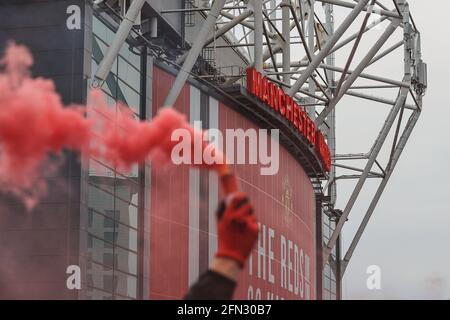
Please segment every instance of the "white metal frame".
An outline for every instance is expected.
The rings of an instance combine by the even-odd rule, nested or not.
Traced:
[[[336,223],[336,227],[323,252],[323,264],[327,263],[340,234],[367,179],[381,179],[380,184],[342,262],[341,278],[406,145],[422,110],[422,99],[426,89],[426,66],[422,61],[420,43],[420,33],[415,25],[406,0],[256,0],[210,0],[210,8],[198,7],[184,10],[200,12],[206,17],[201,29],[190,50],[172,63],[182,65],[172,88],[165,101],[165,105],[173,105],[190,74],[197,59],[204,47],[214,46],[216,38],[223,37],[229,43],[223,47],[232,48],[242,56],[247,66],[253,66],[279,84],[305,108],[326,136],[333,158],[333,167],[327,180],[323,182],[323,193],[328,196],[328,202],[323,204],[323,210],[335,210],[337,194],[336,186],[341,180],[356,179],[356,185]],[[392,107],[369,152],[357,150],[350,154],[336,154],[335,111],[341,100],[346,95]],[[124,19],[110,48],[101,64],[93,84],[98,86],[106,77],[111,67],[111,63],[128,35],[139,11],[146,1],[134,0]],[[375,63],[379,64],[393,52],[403,46],[403,59],[397,63],[404,65],[404,74],[400,80],[366,72],[367,68]],[[365,56],[351,69],[362,39],[373,29],[388,22],[384,31],[366,52]],[[380,151],[387,143],[387,137],[394,127],[394,140],[391,147],[391,153],[386,165],[381,166]],[[399,88],[396,99],[365,93],[380,88]],[[381,51],[388,40],[393,38],[398,28],[404,29],[402,35],[395,44]],[[343,66],[336,66],[336,55],[343,55],[343,49],[352,46]],[[349,28],[357,23],[360,17],[364,18],[358,32],[347,36]],[[333,11],[340,9],[349,11],[344,19],[338,22]],[[226,86],[234,84],[240,77],[224,75]],[[366,163],[362,168],[348,165],[348,161],[357,159]],[[374,85],[356,86],[361,79],[375,81]],[[356,174],[346,174],[338,176],[336,168],[349,170]],[[380,17],[369,24],[369,18],[376,13]],[[402,121],[409,113],[409,118],[403,129]],[[294,57],[294,52],[303,52],[300,59]],[[182,12],[183,8],[166,12]],[[210,35],[214,29],[215,37]]]

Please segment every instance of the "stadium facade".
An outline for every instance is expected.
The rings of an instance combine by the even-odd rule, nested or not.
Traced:
[[[30,214],[14,199],[2,194],[0,222],[0,298],[101,299],[180,299],[189,286],[208,267],[216,248],[215,211],[222,194],[215,173],[184,167],[160,170],[148,163],[136,165],[128,173],[109,166],[94,158],[81,161],[78,155],[68,153],[57,174],[48,174],[49,194]],[[235,165],[242,189],[250,195],[260,223],[259,241],[240,279],[236,299],[339,299],[341,295],[341,258],[339,237],[328,260],[323,262],[323,251],[336,226],[337,216],[325,211],[324,201],[330,201],[330,196],[324,196],[321,182],[328,177],[329,163],[325,138],[319,128],[310,139],[252,90],[245,61],[240,50],[230,45],[226,37],[213,37],[212,45],[204,48],[173,107],[184,113],[191,123],[201,121],[203,129],[261,129],[276,128],[280,130],[280,158],[278,175],[260,175],[260,165]],[[107,54],[126,11],[131,4],[126,1],[103,1],[63,0],[55,1],[18,0],[0,2],[0,46],[2,50],[10,40],[29,46],[34,56],[33,75],[52,79],[65,104],[85,103],[101,62]],[[177,61],[190,48],[205,22],[205,11],[197,10],[200,1],[152,0],[145,3],[124,44],[112,62],[110,71],[100,86],[112,109],[119,101],[128,104],[138,120],[150,120],[163,105],[179,72]],[[72,265],[81,267],[81,289],[67,288],[67,267]],[[222,86],[224,73],[230,78],[237,74],[234,85]]]

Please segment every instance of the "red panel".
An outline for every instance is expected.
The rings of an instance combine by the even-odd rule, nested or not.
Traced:
[[[306,288],[310,288],[309,298],[315,298],[315,209],[314,192],[309,178],[299,164],[290,153],[280,146],[280,165],[278,175],[266,176],[260,175],[260,165],[236,165],[235,170],[239,173],[241,188],[249,194],[260,224],[260,251],[266,254],[258,259],[258,246],[253,251],[251,260],[247,265],[245,271],[240,280],[235,299],[307,299]],[[253,123],[225,105],[220,104],[220,129],[223,133],[228,128],[258,129]],[[273,236],[270,240],[274,259],[269,262],[269,230],[273,230]],[[306,256],[309,256],[309,276],[307,275]],[[273,284],[269,279],[269,264],[272,270]],[[289,254],[292,266],[289,270]],[[286,267],[282,267],[284,260]],[[286,246],[281,246],[284,241]]]
[[[280,165],[278,174],[271,176],[261,176],[259,165],[236,165],[235,169],[239,176],[242,188],[249,194],[261,225],[260,242],[265,254],[258,264],[258,247],[253,250],[252,257],[241,276],[235,298],[242,299],[253,298],[268,299],[305,299],[308,285],[310,289],[310,298],[315,298],[315,205],[313,189],[309,179],[301,166],[284,148],[280,146]],[[188,255],[189,221],[188,215],[189,201],[189,172],[187,167],[178,167],[163,173],[152,172],[150,221],[151,225],[150,297],[154,299],[181,298],[188,288]],[[224,133],[226,128],[258,129],[253,123],[220,102],[219,109],[219,128]],[[161,106],[173,82],[174,77],[155,67],[153,83],[153,111]],[[175,106],[179,110],[189,114],[189,86],[186,85]],[[272,230],[274,236],[270,243],[274,258],[269,262],[269,234]],[[274,278],[273,284],[269,280],[269,265]],[[306,257],[310,257],[307,268]],[[262,245],[264,234],[266,244]],[[292,264],[289,269],[289,256]]]
[[[150,299],[175,299],[183,296],[188,288],[188,235],[189,217],[188,213],[189,203],[189,172],[187,167],[152,169],[150,222],[151,226],[150,278]],[[153,115],[161,107],[175,78],[155,67],[153,74]],[[190,91],[189,86],[185,85],[174,107],[178,110],[187,115],[189,114]]]

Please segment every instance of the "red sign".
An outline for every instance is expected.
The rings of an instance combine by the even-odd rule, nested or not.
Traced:
[[[288,120],[306,139],[310,145],[315,147],[315,149],[319,156],[324,169],[329,172],[331,168],[331,159],[330,152],[322,132],[318,130],[315,124],[308,116],[302,107],[301,107],[294,101],[292,97],[287,94],[280,88],[253,68],[248,68],[246,72],[247,76],[247,90]]]

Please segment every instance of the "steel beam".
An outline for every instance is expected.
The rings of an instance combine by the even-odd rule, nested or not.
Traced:
[[[350,90],[346,92],[346,95],[368,100],[388,105],[392,105],[395,104],[395,101],[380,97],[378,97],[371,95],[363,94],[358,92],[350,91]],[[416,110],[417,108],[416,106],[409,104],[405,104],[405,109]]]
[[[326,135],[331,157],[334,158],[336,154],[336,124],[335,111],[332,111],[330,114],[328,123],[330,128],[328,134]],[[328,181],[325,189],[330,197],[330,203],[333,207],[336,203],[337,199],[337,186],[335,182],[336,174],[336,168],[332,166]],[[325,4],[326,28],[328,36],[334,33],[334,12],[333,5],[329,4]],[[329,91],[331,95],[334,94],[335,80],[335,72],[331,70],[325,70],[326,77],[330,87]],[[327,56],[326,60],[326,64],[330,65],[331,67],[335,67],[335,55],[336,54],[332,53]]]
[[[420,111],[416,110],[411,116],[395,149],[390,166],[386,170],[386,174],[378,188],[360,225],[346,253],[342,262],[342,270],[341,277],[343,275],[353,254],[376,207],[392,174],[401,155],[417,122],[420,116]]]
[[[253,14],[253,10],[251,8],[247,8],[249,9],[244,10],[241,14],[235,17],[230,21],[217,30],[215,36],[210,36],[206,41],[204,45],[205,46],[206,46],[211,43],[216,39],[232,29]]]
[[[330,112],[334,109],[338,102],[341,100],[345,93],[353,84],[357,79],[362,72],[381,48],[384,44],[394,32],[400,24],[400,20],[394,20],[386,29],[382,35],[373,46],[355,69],[346,80],[341,89],[330,103],[321,113],[315,122],[317,126],[321,125]]]
[[[258,72],[263,73],[263,13],[262,15],[263,8],[261,0],[254,0],[252,1],[254,20],[254,27],[255,25],[254,34],[254,62],[255,68]]]
[[[330,52],[333,48],[337,42],[354,21],[361,11],[362,11],[369,1],[370,0],[361,0],[350,13],[336,31],[327,41],[323,47],[314,58],[309,65],[307,69],[303,72],[301,76],[294,84],[288,92],[289,95],[293,96],[304,84],[311,76],[319,65],[326,57]]]
[[[315,32],[314,23],[314,19],[309,21],[309,27],[310,31],[313,36],[309,38],[309,43],[308,45],[302,28],[299,23],[294,7],[290,4],[282,4],[282,8],[287,7],[289,8],[291,13],[298,32],[301,39],[301,43],[305,50],[307,57],[308,61],[312,61],[314,49],[314,30]],[[313,84],[309,83],[309,87],[308,89],[310,93],[314,93],[317,87],[319,88],[327,99],[331,100],[330,94],[323,88],[315,77],[312,76]],[[312,111],[313,114],[308,114],[313,120],[315,116],[315,112],[314,101],[311,101],[309,105],[313,107],[308,108],[308,113]],[[320,73],[317,73],[324,83],[328,85],[326,80],[322,77]],[[283,71],[283,74],[286,75],[290,73],[296,73],[298,72],[287,71]],[[289,66],[293,66],[291,62],[289,62]],[[320,48],[320,45],[316,46]],[[271,64],[275,66],[275,63]],[[290,70],[290,67],[286,69]],[[312,52],[310,51],[312,47]],[[289,77],[290,80],[292,77]]]
[[[205,41],[204,46],[206,46],[210,44],[216,39],[222,36],[227,32],[253,14],[253,12],[251,9],[247,9],[241,14],[232,18],[232,20],[228,22],[220,28],[215,32],[215,35],[211,36]],[[188,52],[177,59],[175,63],[180,64],[184,62],[188,54]]]
[[[315,15],[314,17],[315,10],[314,6],[315,0],[310,0],[309,3],[310,9],[308,17],[308,21],[307,25],[308,29],[308,46],[307,50],[312,61],[314,49],[315,41]],[[315,93],[316,87],[320,85],[316,82],[316,78],[312,77],[308,84],[308,89],[310,93]],[[316,117],[316,110],[315,106],[310,106],[306,108],[309,118],[314,121]],[[314,103],[314,99],[310,99],[309,103]]]
[[[357,3],[351,3],[339,0],[317,0],[323,3],[333,4],[334,5],[349,8],[355,8],[357,5]],[[401,17],[400,15],[394,12],[386,10],[379,10],[379,14],[387,17],[400,19]],[[370,7],[366,6],[363,9],[363,11],[368,11]]]
[[[110,71],[115,59],[116,59],[132,28],[143,6],[146,2],[146,0],[134,0],[131,4],[122,21],[117,31],[113,40],[99,66],[97,70],[92,83],[92,87],[101,87],[106,79]]]
[[[221,10],[221,15],[231,20],[233,20],[236,16],[228,12],[223,10],[222,12]],[[252,30],[254,30],[254,24],[253,24],[249,22],[244,20],[240,24]]]
[[[206,40],[212,31],[214,27],[216,21],[221,11],[225,4],[226,0],[215,0],[200,31],[187,56],[176,78],[174,83],[171,88],[166,98],[163,106],[172,106],[177,99],[184,85],[187,80],[192,69],[200,53],[204,46]]]
[[[291,30],[290,25],[290,9],[288,6],[291,0],[282,0],[283,7],[282,8],[282,33],[284,40],[282,46],[282,51],[283,53],[282,58],[283,68],[283,72],[287,72],[290,71],[291,55],[290,49],[291,43],[290,34]],[[290,85],[290,75],[284,74],[283,76],[283,80],[286,84]]]
[[[337,176],[335,180],[354,180],[358,179],[358,180],[363,176],[361,175],[340,175],[342,176]],[[368,179],[372,179],[376,178],[377,179],[381,179],[379,175],[373,175],[369,173],[366,178]],[[329,257],[331,252],[331,250],[326,256]],[[324,250],[324,254],[325,252],[327,248],[325,249]],[[324,263],[326,263],[325,260]],[[325,255],[323,256],[325,257]]]
[[[332,234],[323,253],[323,261],[327,261],[342,229],[357,198],[361,190],[380,151],[396,118],[398,113],[405,103],[409,90],[406,88],[401,88],[399,94],[397,101],[391,110],[384,124],[382,129],[373,146],[370,155],[363,172],[359,178],[357,183],[347,203],[342,215],[337,224],[335,229]],[[409,82],[409,78],[404,80]]]
[[[364,153],[361,153],[357,154],[336,154],[333,158],[333,160],[366,160],[370,157],[366,154]]]
[[[188,12],[200,12],[209,11],[212,9],[208,8],[187,8],[185,9],[178,9],[162,10],[161,9],[160,14],[170,14]],[[223,7],[223,10],[230,10],[245,9],[248,7],[244,6],[234,6],[232,7]]]
[[[368,10],[365,16],[359,32],[356,38],[349,56],[345,65],[343,73],[341,76],[336,89],[336,92],[339,93],[343,83],[345,81],[347,73],[353,60],[359,45],[368,23],[370,16],[372,12]],[[370,4],[371,6],[374,4],[375,0],[371,0]]]
[[[392,52],[396,50],[398,48],[404,45],[404,41],[402,40],[395,44],[379,54],[375,57],[372,60],[369,65],[371,65],[388,55]]]
[[[333,53],[337,51],[345,46],[357,38],[359,33],[356,33],[351,36],[340,42],[332,49],[330,53]],[[366,26],[363,33],[365,33],[369,31],[380,24],[388,18],[386,17],[382,17],[378,19]]]
[[[340,168],[354,171],[362,173],[364,172],[364,169],[359,168],[351,166],[344,165],[335,163],[333,163],[332,166]],[[385,176],[383,174],[371,171],[370,170],[369,174],[376,175],[377,175],[382,178]]]
[[[400,81],[383,77],[378,76],[365,73],[361,73],[358,78],[363,78],[380,82],[392,85],[399,87],[410,87],[410,84]],[[333,66],[326,64],[320,64],[319,67],[320,68],[333,71],[340,72],[340,73],[344,72],[344,68]],[[296,62],[291,64],[291,67],[304,67],[308,66],[308,62]],[[347,70],[347,74],[351,74],[355,71],[353,70]],[[294,74],[299,73],[299,71],[291,71],[290,74]],[[272,68],[273,64],[269,64],[269,68]],[[279,66],[277,63],[277,67]]]

